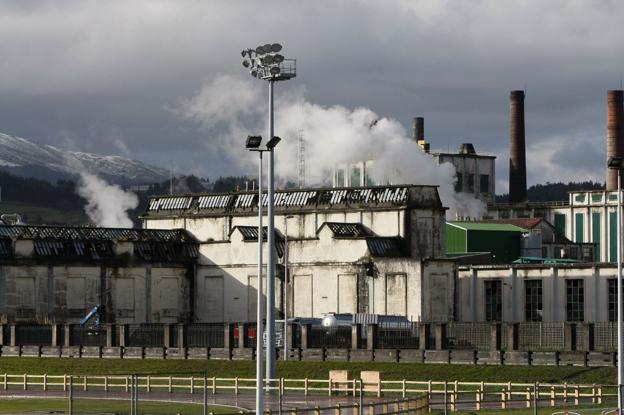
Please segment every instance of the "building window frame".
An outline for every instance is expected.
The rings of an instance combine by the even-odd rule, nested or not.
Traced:
[[[566,320],[572,322],[578,321],[580,322],[584,321],[584,307],[585,303],[584,298],[584,279],[566,279]]]
[[[484,281],[484,294],[485,320],[489,322],[498,322],[502,321],[502,280],[498,279],[489,279]]]
[[[525,282],[525,321],[543,321],[543,279],[527,279]]]

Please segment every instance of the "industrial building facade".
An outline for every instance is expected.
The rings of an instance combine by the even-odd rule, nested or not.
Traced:
[[[276,306],[280,313],[283,302],[284,244],[288,244],[288,262],[289,280],[287,288],[289,315],[301,317],[320,317],[327,312],[395,314],[418,320],[445,321],[453,318],[455,262],[444,258],[444,210],[435,186],[411,186],[311,189],[275,192],[275,223],[279,266],[276,287]],[[199,240],[199,257],[195,280],[196,320],[209,322],[234,321],[256,321],[257,273],[257,193],[245,193],[152,198],[143,219],[147,229],[185,229]]]

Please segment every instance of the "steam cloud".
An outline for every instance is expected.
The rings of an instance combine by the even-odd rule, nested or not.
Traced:
[[[481,217],[486,208],[485,204],[469,195],[454,192],[455,170],[451,164],[437,165],[431,156],[423,153],[397,120],[381,117],[369,109],[362,107],[351,109],[341,106],[326,107],[310,103],[305,96],[305,88],[282,90],[279,86],[275,105],[275,134],[283,139],[276,150],[275,172],[280,178],[295,181],[298,173],[297,164],[298,131],[302,129],[305,139],[306,183],[312,185],[326,185],[330,183],[336,165],[367,160],[375,160],[370,173],[377,183],[438,185],[443,204],[449,208],[449,219],[458,216]],[[196,96],[183,101],[173,110],[183,118],[199,123],[211,136],[207,145],[211,151],[222,151],[233,161],[251,173],[257,168],[257,158],[244,149],[244,138],[249,134],[266,134],[266,92],[261,82],[241,79],[229,76],[220,76],[204,85]]]
[[[119,227],[130,228],[134,226],[126,211],[138,207],[138,198],[134,193],[125,191],[118,186],[109,184],[102,179],[81,169],[80,174],[80,182],[77,190],[78,194],[87,200],[85,211],[90,219],[99,226],[106,227]]]

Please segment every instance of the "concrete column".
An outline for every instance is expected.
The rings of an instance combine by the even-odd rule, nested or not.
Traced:
[[[71,346],[71,341],[72,335],[71,337],[72,332],[71,325],[69,324],[65,324],[63,325],[64,335],[64,346],[67,347]]]
[[[434,325],[435,335],[435,349],[438,350],[443,350],[445,346],[446,340],[446,324],[442,323],[438,323]]]
[[[519,347],[518,342],[519,323],[513,323],[506,326],[507,346],[507,350],[512,351],[518,350]]]
[[[224,348],[226,349],[230,349],[234,346],[233,341],[233,331],[234,325],[229,323],[225,323],[224,326]]]
[[[177,347],[180,348],[185,348],[186,346],[186,325],[182,323],[179,323],[175,328],[178,332],[178,343]]]
[[[294,334],[295,333],[294,328],[292,324],[287,324],[286,328],[286,332],[285,335],[288,341],[288,348],[290,349],[294,348],[295,343],[295,339]]]
[[[301,325],[301,348],[303,349],[307,349],[309,348],[310,340],[310,336],[311,326],[308,324],[303,324],[305,325]]]
[[[573,323],[564,323],[564,350],[566,351],[570,351],[575,350],[575,331],[576,325]]]
[[[352,327],[351,334],[351,349],[358,349],[359,347],[359,340],[361,336],[361,330],[362,328],[361,324],[354,324],[350,327]]]
[[[376,348],[377,344],[377,336],[378,328],[377,324],[368,324],[367,327],[367,350],[373,350]]]
[[[421,350],[425,350],[430,343],[430,324],[422,323],[420,324],[419,325],[419,349]]]
[[[56,347],[56,346],[60,346],[59,342],[60,326],[56,324],[52,324],[51,327],[52,334],[51,339],[51,346]]]
[[[16,326],[15,324],[11,324],[10,327],[10,346],[15,346],[17,345]]]
[[[0,346],[5,345],[4,332],[4,324],[0,324]]]
[[[494,323],[496,324],[491,324],[490,329],[490,349],[493,350],[501,350],[502,328],[501,324],[499,323]]]
[[[167,348],[171,347],[171,334],[172,328],[170,324],[164,324],[163,327],[163,347]]]
[[[240,348],[245,348],[245,341],[247,334],[247,325],[239,322],[238,327],[238,340],[237,345],[234,346]]]
[[[118,328],[118,336],[119,346],[121,347],[125,347],[127,343],[127,334],[128,336],[127,324],[122,324],[117,326]]]
[[[105,327],[106,335],[106,347],[113,347],[114,345],[114,332],[115,326],[112,324],[105,324],[104,327]]]
[[[577,344],[576,350],[589,351],[594,351],[594,323],[579,323],[577,326],[577,330],[581,330],[583,340],[583,344]]]

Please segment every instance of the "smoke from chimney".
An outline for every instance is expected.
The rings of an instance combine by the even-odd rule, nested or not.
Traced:
[[[612,157],[620,157],[624,156],[624,107],[623,105],[624,91],[620,90],[609,90],[607,96],[607,160]],[[607,169],[607,181],[606,190],[611,191],[617,191],[617,178],[618,170],[612,169]]]
[[[510,92],[510,149],[509,153],[510,157],[509,172],[509,203],[515,203],[525,202],[527,198],[526,171],[525,140],[524,100],[525,96],[524,91],[518,90]]]

